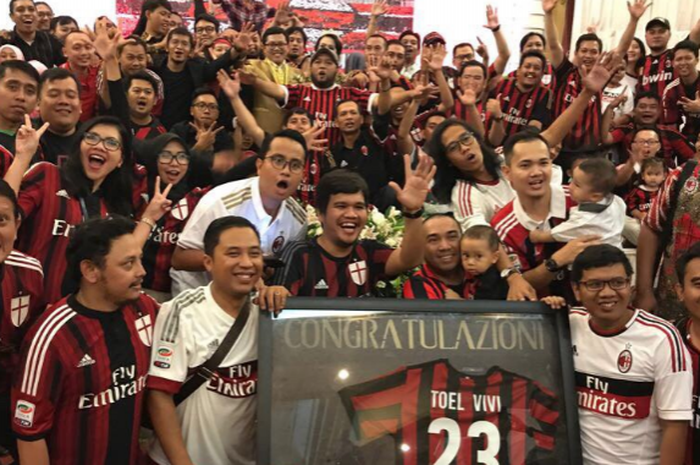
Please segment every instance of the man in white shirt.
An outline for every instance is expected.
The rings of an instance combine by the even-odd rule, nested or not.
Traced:
[[[261,156],[256,162],[258,177],[227,183],[213,189],[201,199],[180,236],[177,247],[172,258],[173,296],[177,295],[184,290],[206,285],[209,280],[204,268],[203,238],[206,230],[215,219],[229,215],[241,216],[251,221],[260,233],[262,250],[265,255],[278,255],[286,244],[292,241],[306,239],[306,213],[299,203],[292,197],[302,179],[306,155],[306,145],[302,136],[296,131],[284,130],[273,135],[263,145],[260,152]]]

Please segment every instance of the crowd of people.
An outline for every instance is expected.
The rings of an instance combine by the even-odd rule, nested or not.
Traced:
[[[281,312],[289,296],[359,297],[376,295],[378,282],[405,275],[401,299],[541,300],[554,308],[569,309],[584,463],[700,465],[700,194],[700,77],[698,73],[700,20],[685,39],[670,47],[671,23],[660,16],[645,22],[643,39],[635,37],[650,4],[644,0],[628,1],[629,21],[617,44],[605,44],[592,30],[574,39],[570,53],[562,46],[554,17],[557,0],[542,0],[544,31],[524,34],[518,55],[512,57],[495,8],[486,7],[485,24],[496,42],[495,58],[483,43],[448,44],[438,30],[424,36],[407,29],[395,37],[379,33],[390,6],[386,0],[373,3],[362,52],[345,52],[342,37],[328,32],[310,44],[303,18],[283,0],[275,9],[255,0],[194,0],[194,21],[175,12],[167,0],[145,0],[136,29],[124,32],[105,15],[85,29],[44,1],[9,0],[13,30],[0,32],[0,463],[32,465],[159,464],[255,464],[258,311]],[[402,241],[396,248],[362,236],[371,210],[385,211],[392,206],[402,212]],[[323,228],[320,236],[307,238],[307,206],[314,207]],[[624,250],[637,248],[635,272]],[[142,424],[155,431],[145,440]]]

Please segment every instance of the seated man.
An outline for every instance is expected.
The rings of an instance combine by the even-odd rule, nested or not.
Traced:
[[[358,240],[367,222],[369,189],[363,178],[355,172],[339,169],[329,173],[322,177],[317,189],[317,210],[323,229],[323,235],[311,240],[291,244],[281,257],[286,267],[275,276],[275,283],[283,285],[295,296],[356,297],[374,294],[376,282],[395,276],[420,264],[423,254],[424,233],[420,216],[423,211],[422,206],[429,191],[429,185],[436,172],[431,158],[422,155],[415,171],[411,171],[409,157],[404,156],[406,181],[402,190],[395,182],[390,184],[397,194],[397,198],[404,208],[405,230],[402,243],[396,250],[374,240]]]

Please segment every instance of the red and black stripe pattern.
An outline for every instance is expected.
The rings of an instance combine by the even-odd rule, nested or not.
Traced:
[[[544,128],[549,122],[549,106],[551,97],[551,93],[549,89],[541,85],[528,92],[521,92],[518,87],[515,79],[506,78],[501,80],[491,94],[492,98],[499,98],[504,119],[506,138],[527,127],[531,121],[539,121]]]
[[[636,210],[643,213],[647,213],[650,210],[651,204],[658,193],[658,191],[649,191],[645,190],[640,187],[636,187],[629,192],[625,197],[625,199],[627,206],[627,214],[630,215],[632,211]]]
[[[642,66],[642,70],[638,81],[636,93],[639,94],[643,92],[652,92],[662,98],[666,87],[677,77],[672,62],[672,50],[667,50],[661,54],[656,56],[650,54],[646,56]]]
[[[453,286],[449,286],[439,279],[432,270],[428,264],[423,264],[418,270],[414,272],[410,278],[404,283],[402,293],[402,298],[409,299],[420,299],[441,300],[445,298],[445,294],[448,289],[454,290],[459,295],[463,294],[461,285],[456,288]]]
[[[699,342],[691,341],[689,330],[690,331],[691,320],[688,318],[678,321],[677,327],[684,341],[690,355],[692,363],[693,383],[693,404],[692,402],[693,415],[687,437],[687,447],[684,465],[700,465],[700,349],[695,345]]]
[[[156,137],[167,132],[166,128],[162,124],[158,119],[154,117],[150,124],[143,126],[139,126],[132,123],[132,132],[136,140],[148,140]]]
[[[436,360],[431,362],[402,368],[383,377],[343,389],[339,393],[360,440],[374,439],[391,434],[402,452],[396,463],[403,465],[416,465],[430,463],[451,463],[462,465],[481,463],[495,463],[513,465],[524,465],[553,459],[557,426],[559,417],[557,396],[537,382],[494,366],[481,376],[468,376],[456,370],[445,360]]]

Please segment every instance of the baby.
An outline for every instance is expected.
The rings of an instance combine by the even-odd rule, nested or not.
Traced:
[[[631,190],[626,196],[627,214],[640,221],[644,219],[650,208],[651,204],[656,197],[661,186],[665,180],[666,172],[666,167],[663,160],[657,157],[653,157],[644,160],[641,165],[641,181],[640,185]]]
[[[465,276],[465,281],[462,298],[469,300],[506,300],[509,288],[506,280],[502,278],[496,266],[499,256],[500,239],[494,229],[488,226],[478,225],[467,229],[463,235],[460,243],[461,261]]]
[[[595,235],[600,237],[601,242],[619,247],[622,247],[622,232],[624,227],[626,206],[624,201],[612,193],[616,184],[616,171],[614,165],[605,158],[596,157],[584,159],[573,171],[572,181],[569,187],[571,198],[579,205],[571,209],[569,219],[548,231],[536,230],[530,232],[530,239],[533,243],[554,242],[567,242],[586,235]]]

